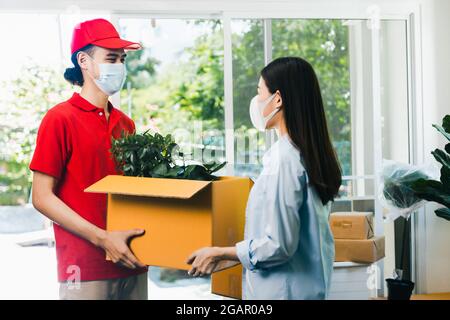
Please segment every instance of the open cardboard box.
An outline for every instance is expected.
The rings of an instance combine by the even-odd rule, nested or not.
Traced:
[[[250,190],[253,184],[250,179],[241,177],[221,177],[215,181],[197,181],[193,180],[132,177],[116,175],[109,175],[87,188],[85,192],[108,193],[107,230],[113,231],[140,228],[146,231],[144,235],[131,240],[130,248],[139,260],[147,265],[189,270],[190,266],[186,264],[187,257],[197,249],[207,246],[233,246],[244,238],[245,210]],[[212,293],[241,299],[241,277],[242,267],[233,263],[222,263],[212,275]]]

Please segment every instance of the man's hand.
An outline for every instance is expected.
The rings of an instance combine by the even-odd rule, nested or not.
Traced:
[[[139,229],[124,231],[108,232],[100,228],[83,218],[69,207],[60,199],[55,195],[54,190],[57,184],[57,179],[46,174],[35,171],[33,175],[32,194],[33,205],[36,209],[54,222],[72,233],[77,235],[91,242],[92,244],[104,249],[109,257],[114,261],[132,269],[145,266],[137,260],[130,250],[128,246],[129,241],[134,237],[143,235],[144,231]]]
[[[196,251],[187,259],[186,263],[192,265],[192,268],[188,272],[188,274],[195,277],[210,274],[214,271],[215,267],[222,258],[222,253],[221,248],[217,247],[206,247]]]
[[[108,257],[115,263],[117,263],[131,269],[135,269],[138,267],[144,267],[146,266],[137,260],[137,259],[131,251],[129,247],[129,243],[132,238],[143,235],[145,231],[138,229],[123,231],[105,231],[101,237],[98,245],[105,250]]]

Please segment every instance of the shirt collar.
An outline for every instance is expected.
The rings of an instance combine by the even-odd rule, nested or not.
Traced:
[[[75,92],[69,100],[69,103],[85,111],[90,111],[103,110],[103,108],[100,108],[92,104],[81,96],[80,94]],[[111,113],[114,109],[114,108],[110,101],[108,101],[108,112]]]

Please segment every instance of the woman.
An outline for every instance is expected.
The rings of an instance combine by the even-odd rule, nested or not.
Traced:
[[[209,247],[198,250],[189,257],[187,262],[192,265],[189,275],[197,276],[211,273],[222,259],[238,261],[244,266],[243,299],[325,299],[329,290],[334,258],[334,242],[328,221],[331,203],[338,193],[341,182],[341,170],[329,137],[319,84],[312,66],[302,58],[287,57],[275,60],[266,66],[261,72],[258,89],[258,95],[252,99],[250,106],[250,116],[255,127],[262,130],[275,128],[280,139],[268,150],[263,159],[263,169],[251,191],[246,210],[245,240],[232,247]]]

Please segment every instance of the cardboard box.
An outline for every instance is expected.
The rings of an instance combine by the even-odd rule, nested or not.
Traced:
[[[243,269],[241,264],[236,265],[228,269],[224,269],[223,271],[213,273],[211,279],[211,290],[213,293],[221,295],[227,297],[238,299],[242,299],[242,273]]]
[[[379,260],[385,256],[385,239],[384,235],[379,237],[374,237],[370,239],[360,240],[339,239],[335,239],[335,261],[340,262],[348,261],[360,263],[370,263],[375,262]]]
[[[198,181],[192,180],[151,178],[110,175],[100,180],[86,189],[85,192],[108,193],[107,224],[107,230],[115,231],[141,228],[146,231],[144,236],[133,239],[130,244],[130,248],[139,260],[148,265],[187,270],[191,267],[185,263],[187,257],[197,249],[207,246],[233,246],[244,238],[245,211],[249,193],[253,184],[250,179],[241,177],[222,177],[216,181]],[[212,277],[212,292],[218,294],[230,297],[241,298],[241,286],[240,279],[242,270],[241,266],[234,266],[226,270],[214,273]]]
[[[330,224],[333,235],[335,239],[368,239],[372,238],[374,234],[373,229],[373,214],[370,212],[335,212],[330,215]]]

